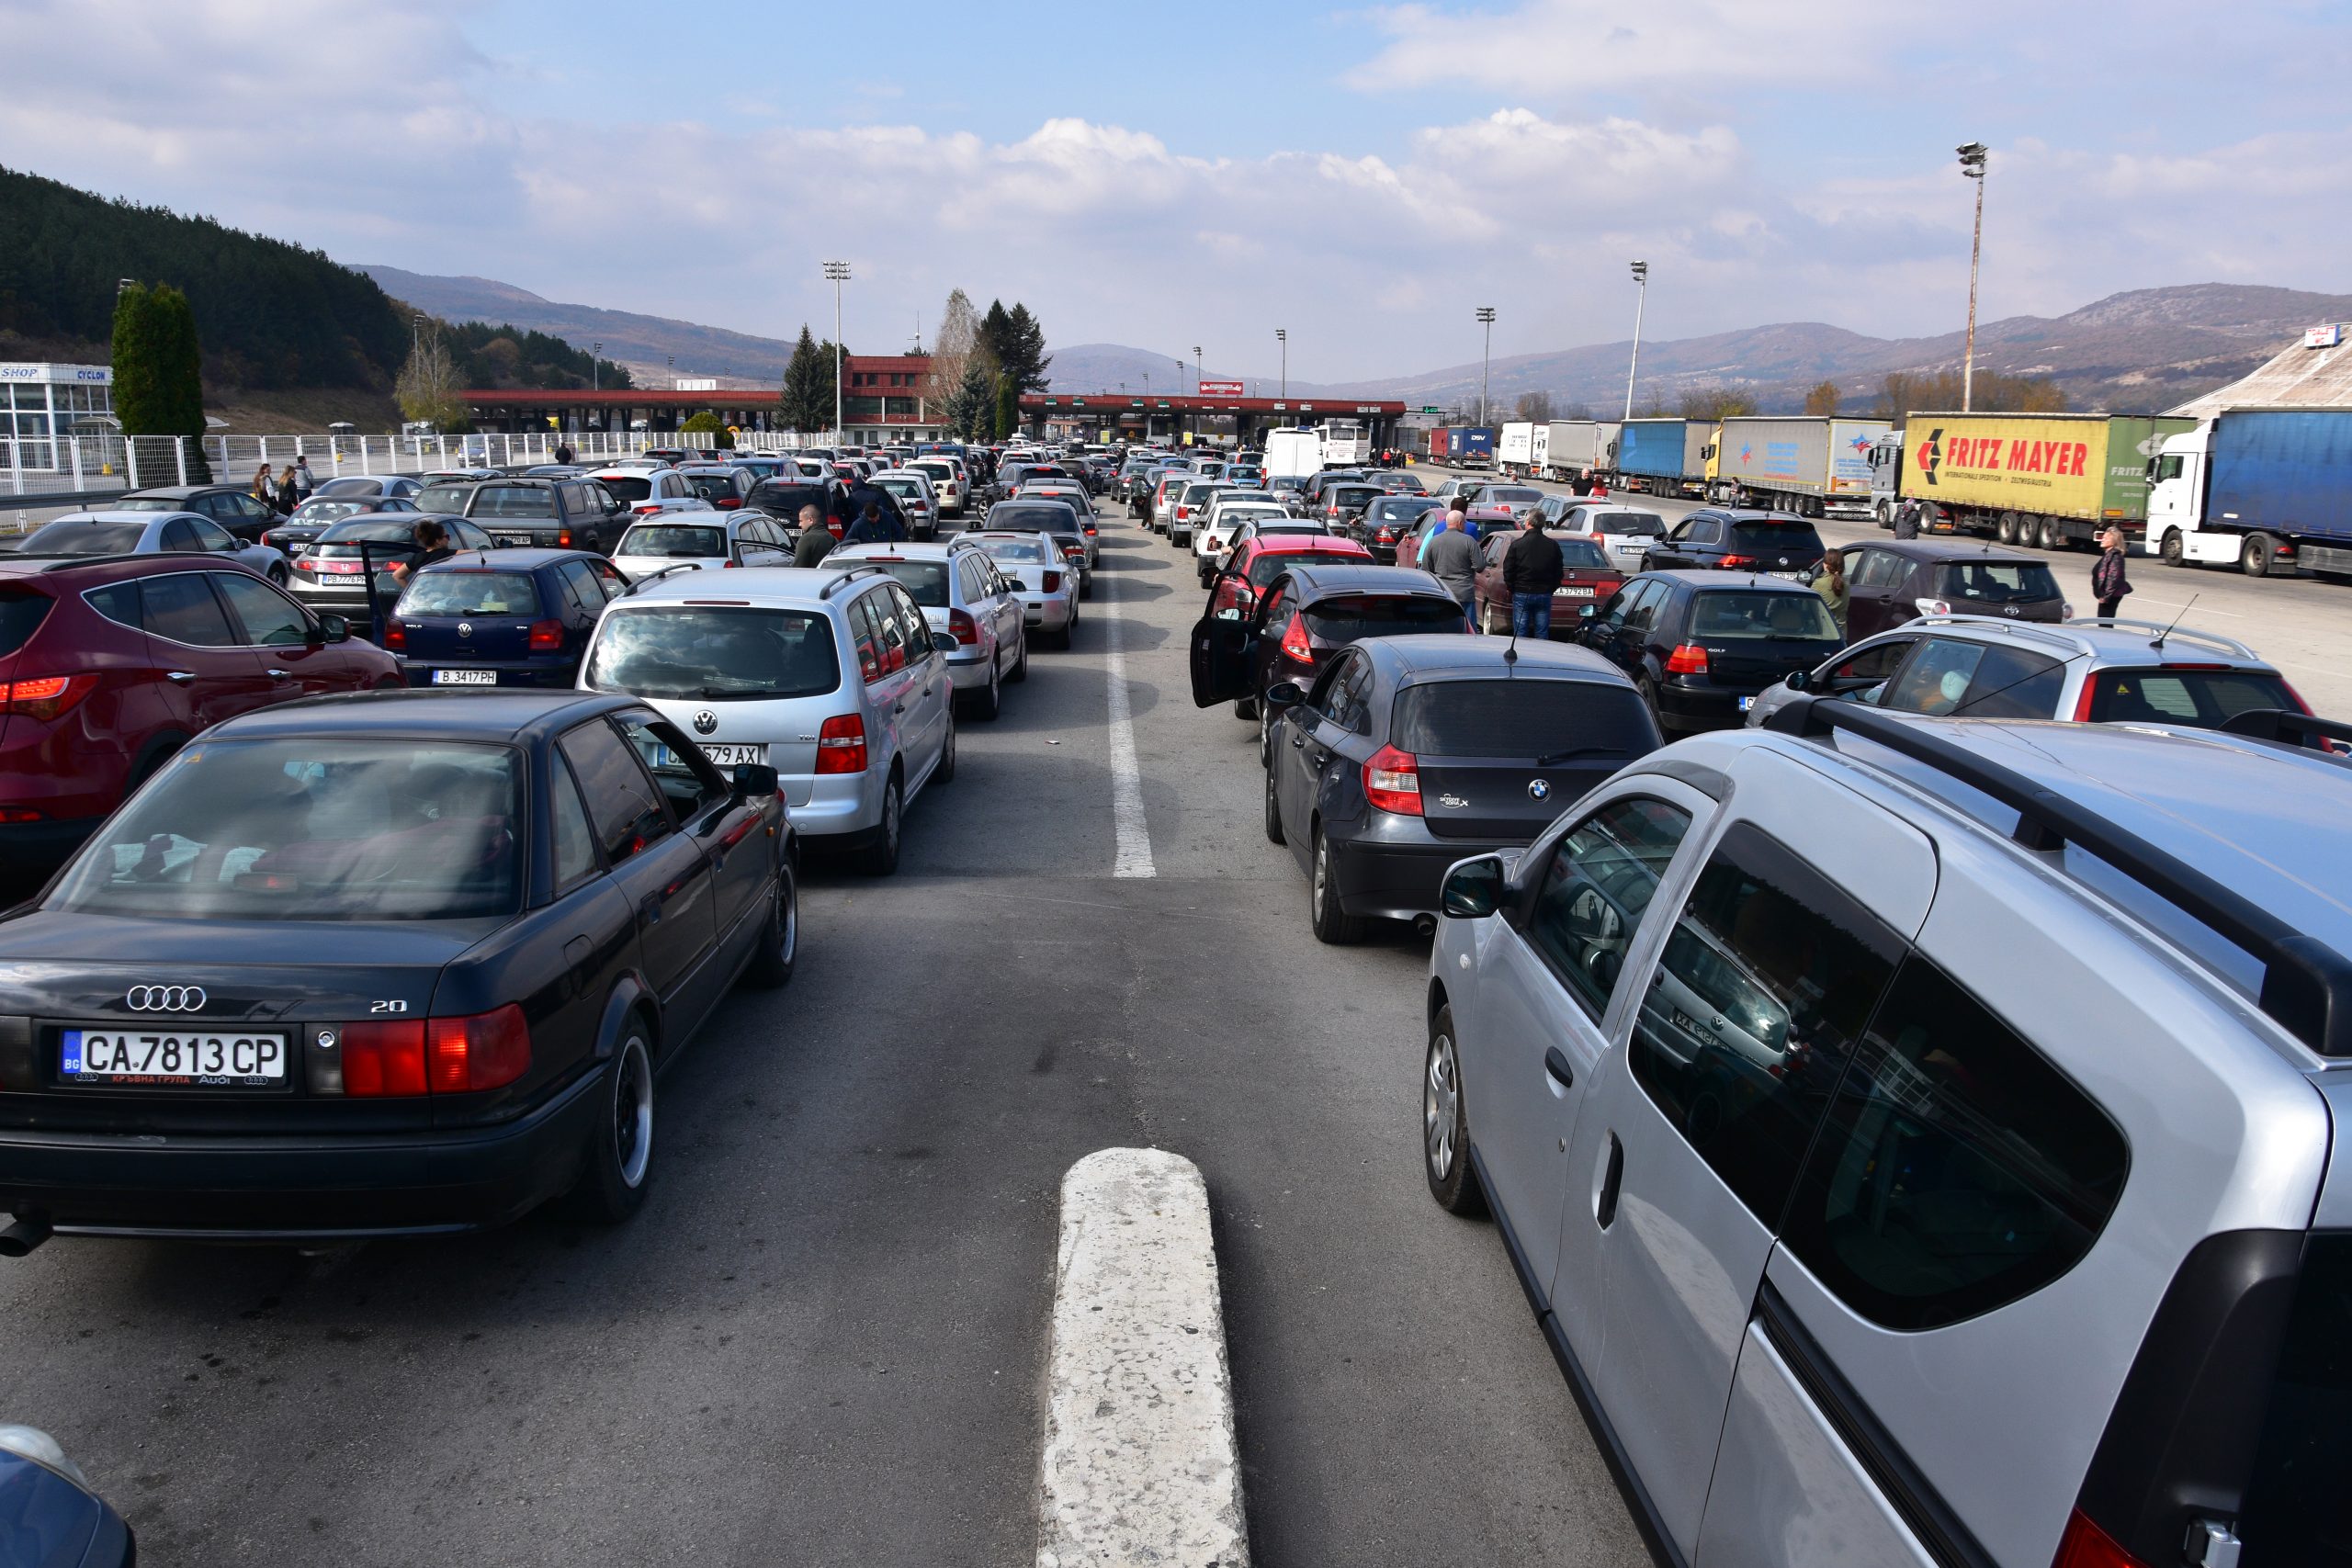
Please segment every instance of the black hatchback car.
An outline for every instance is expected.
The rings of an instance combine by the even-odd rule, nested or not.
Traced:
[[[1849,584],[1848,637],[1854,641],[1894,628],[1925,615],[1979,615],[2032,622],[2057,623],[2072,616],[2050,566],[2041,558],[1973,540],[1917,538],[1899,541],[1875,541],[1846,547],[1842,553]]]
[[[1665,731],[1686,732],[1738,726],[1757,695],[1797,669],[1810,670],[1844,645],[1825,602],[1810,586],[1760,574],[1732,576],[1714,570],[1649,571],[1630,579],[1577,633],[1577,639],[1626,671]]]
[[[190,744],[96,833],[40,898],[0,919],[0,1200],[19,1247],[55,1233],[301,1242],[457,1232],[499,1224],[575,1188],[592,1217],[618,1222],[639,1207],[652,1175],[655,1082],[739,977],[775,986],[790,978],[797,934],[792,834],[773,769],[745,765],[725,779],[651,707],[614,694],[392,694],[295,702],[223,723]]]
[[[1311,929],[1326,943],[1356,942],[1369,918],[1415,919],[1436,914],[1445,870],[1458,859],[1525,845],[1585,792],[1662,743],[1657,722],[1625,674],[1590,650],[1559,644],[1444,636],[1406,636],[1363,640],[1341,651],[1309,686],[1278,681],[1265,695],[1272,714],[1266,778],[1265,827],[1270,840],[1287,844],[1309,880]]]
[[[109,504],[107,510],[190,512],[212,520],[243,544],[262,542],[263,532],[281,521],[275,510],[238,486],[228,483],[147,488],[134,491]]]
[[[1295,566],[1266,583],[1247,613],[1211,614],[1194,625],[1190,637],[1190,671],[1194,701],[1202,708],[1231,699],[1238,718],[1261,718],[1264,692],[1280,681],[1309,683],[1340,650],[1363,638],[1424,633],[1469,633],[1468,615],[1437,578],[1415,569],[1361,563]]]
[[[1651,546],[1644,564],[1652,570],[1706,568],[1769,573],[1808,581],[1826,553],[1822,539],[1810,523],[1792,514],[1761,511],[1706,508],[1692,512],[1672,526],[1667,536]]]
[[[604,558],[582,551],[515,548],[462,553],[416,570],[386,621],[385,648],[399,657],[410,686],[446,688],[517,687],[568,688],[575,684],[582,661],[606,604],[628,592],[628,581]]]
[[[595,479],[503,478],[474,482],[451,482],[427,486],[415,499],[421,511],[462,515],[484,530],[498,545],[588,550],[609,556],[634,517],[624,504]]]

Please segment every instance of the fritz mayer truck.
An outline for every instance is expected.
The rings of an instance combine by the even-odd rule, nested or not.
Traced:
[[[1883,420],[1810,416],[1780,418],[1738,416],[1722,422],[1709,474],[1709,499],[1743,505],[1761,505],[1818,518],[1833,508],[1865,514],[1871,504],[1871,452],[1891,425]]]
[[[1896,472],[1899,497],[1925,501],[1935,510],[1932,523],[1956,531],[1992,535],[2002,543],[2062,549],[2117,525],[2134,536],[2143,532],[2148,509],[2151,462],[2167,437],[2194,428],[2187,418],[2131,415],[1914,412],[1905,419]]]

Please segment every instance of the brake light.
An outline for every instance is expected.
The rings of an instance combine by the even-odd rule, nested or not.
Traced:
[[[560,619],[544,619],[531,623],[528,632],[528,649],[532,652],[548,652],[558,651],[563,647],[564,628]]]
[[[489,1012],[460,1017],[435,1018],[428,1020],[426,1055],[430,1090],[435,1094],[479,1091],[501,1087],[519,1079],[528,1069],[531,1058],[530,1031],[520,1006],[511,1003]]]
[[[949,628],[958,644],[964,646],[976,646],[978,641],[976,622],[968,612],[959,609],[950,609],[949,614]]]
[[[1055,570],[1046,570],[1042,577],[1042,592],[1052,593],[1057,592],[1061,585],[1062,573]]]
[[[573,547],[573,536],[567,526],[560,531],[557,542],[559,547],[569,548]]]
[[[388,650],[405,650],[405,626],[401,620],[395,618],[386,620],[384,635],[384,645]]]
[[[867,747],[862,715],[851,714],[830,716],[820,726],[815,771],[818,775],[864,773],[867,767]]]
[[[341,1032],[342,1089],[346,1097],[399,1097],[424,1095],[428,1089],[425,1058],[425,1024],[421,1021],[353,1022],[343,1026]]]
[[[0,685],[0,710],[43,721],[54,719],[76,705],[95,688],[97,677],[90,673],[77,675],[36,677]]]
[[[1709,657],[1705,647],[1693,643],[1684,643],[1673,649],[1667,660],[1665,668],[1668,674],[1706,674],[1709,671]]]
[[[658,502],[647,502],[635,505],[632,509],[632,513],[640,516],[656,514],[662,509]]]
[[[2052,1568],[2148,1568],[2143,1560],[2130,1552],[2077,1508],[2071,1514]]]
[[[718,500],[713,503],[716,509],[725,510],[739,509],[742,503],[740,498],[727,497]]]
[[[1726,570],[1736,569],[1751,569],[1758,565],[1759,558],[1727,553],[1718,563],[1720,567]]]
[[[1423,816],[1423,810],[1416,756],[1385,744],[1363,766],[1363,788],[1369,804],[1378,809],[1398,815]]]
[[[0,807],[0,824],[20,825],[44,821],[44,814],[37,808],[15,807]]]
[[[1280,647],[1284,656],[1297,662],[1309,664],[1312,660],[1313,652],[1303,617],[1303,614],[1295,613],[1288,623],[1283,635]]]

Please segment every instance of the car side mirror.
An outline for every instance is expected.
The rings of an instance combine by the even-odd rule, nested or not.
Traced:
[[[932,635],[932,644],[935,651],[943,653],[953,653],[959,645],[957,639],[951,634],[933,631]]]
[[[1270,708],[1285,708],[1298,705],[1304,702],[1306,694],[1295,682],[1283,681],[1267,687],[1263,699]]]
[[[320,640],[328,645],[349,641],[351,632],[348,619],[340,614],[325,613],[319,615],[317,626]]]
[[[1804,692],[1809,689],[1811,683],[1809,672],[1802,670],[1792,671],[1785,678],[1784,684],[1792,691]]]
[[[740,763],[735,766],[731,779],[733,792],[739,797],[763,797],[775,795],[780,787],[777,771],[772,766],[756,763]]]
[[[1503,866],[1498,857],[1483,856],[1457,864],[1447,873],[1441,888],[1442,912],[1453,919],[1478,919],[1493,915],[1499,906],[1504,889]]]

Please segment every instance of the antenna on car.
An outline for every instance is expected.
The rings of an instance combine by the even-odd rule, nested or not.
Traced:
[[[2201,595],[2192,594],[2191,599],[2182,606],[2172,621],[2164,627],[2152,641],[2150,646],[2160,653],[2163,649],[2166,639],[2185,616],[2187,612]]]

